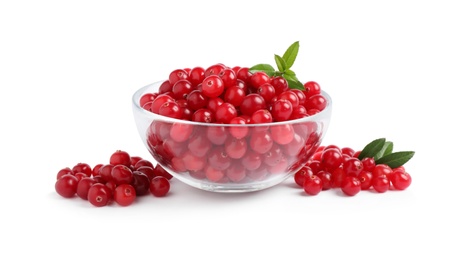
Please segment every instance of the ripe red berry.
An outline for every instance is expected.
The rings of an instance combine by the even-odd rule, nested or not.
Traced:
[[[157,197],[161,197],[166,196],[170,189],[170,185],[169,181],[165,178],[160,176],[157,176],[151,180],[150,187],[150,191],[153,195]]]
[[[124,165],[118,164],[120,165],[115,165],[111,171],[112,180],[118,185],[123,184],[130,184],[132,181],[133,175],[132,177],[132,172],[129,168]]]
[[[313,175],[312,169],[307,166],[303,166],[299,171],[295,173],[294,178],[295,183],[299,186],[302,187],[306,178],[311,178],[309,177]]]
[[[86,163],[78,163],[74,166],[73,166],[72,170],[74,174],[81,172],[85,174],[85,175],[89,177],[92,176],[92,167],[90,167],[90,165]]]
[[[95,179],[88,177],[84,177],[86,178],[82,178],[78,183],[76,193],[79,197],[85,200],[87,200],[89,188],[96,183],[97,183]]]
[[[90,188],[88,192],[88,201],[93,205],[97,207],[100,207],[108,205],[111,201],[112,197],[112,192],[109,187],[101,183],[97,183],[90,187]]]
[[[118,186],[117,186],[113,193],[115,202],[122,206],[128,206],[132,204],[135,201],[136,197],[136,192],[133,186],[129,184],[122,184]]]
[[[265,84],[270,82],[270,78],[269,77],[265,72],[260,71],[258,72],[253,73],[249,79],[249,82],[252,88],[256,89]]]
[[[391,182],[393,186],[396,190],[404,190],[409,187],[412,181],[411,176],[406,172],[402,170],[394,170],[390,177]]]
[[[126,152],[121,150],[117,150],[117,151],[113,153],[110,157],[109,163],[113,165],[118,165],[118,164],[127,166],[128,167],[132,166],[131,165],[131,159],[130,155]]]
[[[360,192],[361,190],[361,184],[358,178],[351,176],[346,176],[341,185],[341,189],[343,193],[349,196],[353,196]]]
[[[306,194],[312,195],[316,195],[320,193],[321,192],[323,188],[323,184],[320,178],[316,175],[311,175],[310,177],[306,178],[305,179],[303,185],[304,190]]]
[[[390,183],[388,178],[384,175],[374,175],[372,181],[372,186],[376,192],[377,191],[379,193],[383,193],[387,191],[389,189]]]
[[[224,84],[220,77],[217,75],[210,75],[205,78],[202,83],[202,94],[206,96],[207,97],[214,98],[219,96],[223,93],[224,89]]]
[[[150,181],[148,176],[142,172],[140,171],[134,171],[133,174],[133,180],[131,184],[134,188],[137,196],[141,196],[147,194],[148,190],[149,192]]]
[[[78,183],[78,179],[74,176],[70,174],[66,174],[57,180],[55,184],[55,189],[57,193],[63,197],[67,198],[71,198],[72,197],[76,194]]]
[[[57,180],[61,178],[63,176],[67,174],[72,175],[74,175],[73,171],[70,169],[72,168],[66,167],[60,170],[59,171],[57,174],[56,178]]]
[[[331,172],[338,168],[343,162],[343,158],[341,153],[339,149],[335,148],[329,148],[324,150],[322,153],[322,158],[321,160],[323,168],[330,172]]]

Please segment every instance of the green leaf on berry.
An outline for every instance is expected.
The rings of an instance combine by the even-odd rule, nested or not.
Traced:
[[[299,49],[299,41],[296,41],[290,46],[288,48],[285,52],[283,56],[282,56],[284,61],[287,66],[285,69],[289,69],[294,63],[296,59]]]
[[[384,138],[380,138],[375,140],[374,140],[365,146],[359,155],[358,158],[361,160],[367,157],[374,157],[383,149],[386,139]]]
[[[258,64],[254,66],[252,66],[249,70],[249,72],[254,73],[259,71],[263,71],[264,72],[269,76],[274,76],[275,72],[275,70],[272,65],[266,64]]]
[[[401,152],[397,152],[391,153],[382,157],[377,160],[376,159],[376,164],[385,164],[392,168],[392,169],[395,168],[399,167],[403,165],[407,162],[413,157],[415,152],[413,151],[399,151]]]
[[[299,49],[299,41],[296,41],[287,49],[282,57],[275,54],[274,57],[278,70],[275,70],[272,65],[266,64],[258,64],[250,68],[249,72],[253,74],[259,71],[265,72],[269,77],[278,76],[282,76],[286,79],[288,83],[288,87],[291,89],[296,89],[305,90],[304,85],[299,81],[294,72],[290,70],[291,67],[294,63],[296,59]]]
[[[381,150],[374,156],[374,160],[377,160],[384,156],[385,156],[392,153],[393,151],[393,142],[387,141],[386,141],[383,146]]]
[[[284,59],[278,55],[274,54],[276,55],[274,56],[277,67],[280,72],[282,72],[286,70],[287,69],[287,65]]]
[[[288,87],[292,89],[296,89],[303,90],[305,89],[303,84],[296,78],[296,76],[288,74],[284,73],[286,74],[281,75],[287,80],[288,83]]]

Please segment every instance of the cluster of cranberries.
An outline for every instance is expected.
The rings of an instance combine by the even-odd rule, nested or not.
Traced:
[[[67,167],[58,171],[55,187],[56,192],[63,197],[70,198],[77,196],[88,201],[93,205],[99,207],[105,206],[109,204],[113,201],[122,206],[127,206],[133,203],[137,196],[142,196],[150,193],[157,197],[163,197],[169,192],[171,175],[158,165],[155,166],[149,161],[137,156],[131,156],[125,151],[118,150],[111,155],[108,164],[98,164],[93,167],[86,163],[79,163],[71,168]]]
[[[297,185],[301,186],[308,195],[317,195],[323,190],[328,190],[334,188],[340,189],[345,194],[349,196],[354,196],[362,190],[373,190],[379,193],[383,193],[392,188],[396,190],[405,190],[411,183],[411,178],[410,174],[406,172],[404,167],[400,166],[393,169],[385,164],[376,164],[374,158],[370,157],[358,159],[360,151],[355,151],[348,147],[340,148],[335,145],[330,145],[326,146],[321,146],[317,149],[316,153],[312,155],[311,160],[294,175],[294,179]]]
[[[321,93],[320,86],[315,82],[311,81],[304,84],[304,90],[290,89],[286,80],[280,76],[269,77],[266,73],[260,71],[252,74],[247,67],[227,67],[222,64],[216,64],[207,68],[197,67],[190,69],[176,69],[170,73],[168,79],[161,84],[157,93],[145,93],[140,99],[140,106],[153,113],[177,119],[214,124],[206,126],[178,122],[172,123],[165,120],[154,120],[148,128],[146,134],[148,147],[154,157],[165,166],[169,167],[176,172],[188,173],[190,177],[217,183],[244,183],[264,180],[278,173],[287,173],[298,158],[309,158],[313,148],[320,140],[322,128],[316,122],[288,123],[290,120],[302,118],[318,113],[327,106],[327,101]],[[248,127],[248,124],[263,124],[282,121],[282,124]]]
[[[161,84],[158,93],[147,93],[140,98],[140,105],[145,109],[154,113],[173,118],[199,122],[231,124],[266,123],[291,120],[315,114],[324,109],[328,102],[320,92],[320,86],[315,82],[311,81],[304,84],[304,90],[290,89],[286,80],[280,76],[269,77],[265,72],[258,71],[252,74],[247,67],[228,67],[222,64],[215,64],[206,69],[200,67],[177,69],[170,73],[168,79]]]

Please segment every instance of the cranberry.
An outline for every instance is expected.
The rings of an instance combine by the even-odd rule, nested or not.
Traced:
[[[89,164],[85,163],[78,163],[74,166],[73,166],[72,170],[74,174],[81,172],[85,174],[85,175],[89,177],[92,176],[92,168]]]
[[[299,171],[295,173],[294,178],[294,179],[295,182],[298,186],[303,187],[304,181],[308,178],[310,178],[313,174],[312,169],[306,166],[303,166]]]
[[[89,188],[96,183],[95,179],[88,177],[84,177],[86,178],[82,178],[78,183],[76,193],[78,196],[79,197],[85,200],[87,200]]]
[[[158,165],[154,168],[154,177],[160,176],[165,178],[169,180],[173,177],[170,173],[165,170],[160,164],[156,164]]]
[[[323,187],[323,183],[321,179],[317,176],[316,175],[312,175],[309,177],[304,179],[303,186],[305,193],[311,195],[316,195],[320,193],[321,190],[322,192]]]
[[[244,139],[237,139],[233,137],[231,137],[226,140],[225,145],[225,151],[229,157],[235,159],[239,159],[243,157],[247,151],[248,147],[248,142]]]
[[[148,176],[142,172],[140,171],[134,171],[133,174],[133,180],[131,184],[134,188],[136,195],[139,196],[145,195],[149,191],[150,181]]]
[[[362,162],[357,158],[354,158],[352,157],[348,159],[343,163],[343,170],[344,170],[346,175],[349,176],[358,177],[363,168]]]
[[[208,97],[213,98],[220,96],[223,93],[224,89],[224,84],[221,78],[217,75],[210,75],[205,78],[202,83],[202,94]]]
[[[185,70],[181,69],[177,69],[173,71],[169,74],[169,82],[172,86],[177,82],[180,80],[183,80],[188,79],[188,74]]]
[[[74,175],[73,171],[70,169],[72,168],[66,167],[60,170],[59,171],[57,174],[56,178],[57,180],[61,178],[63,176],[68,174],[70,175]]]
[[[111,172],[112,179],[114,180],[117,185],[124,184],[130,184],[132,181],[133,176],[132,175],[132,171],[127,166],[119,164],[114,166]]]
[[[412,181],[411,177],[408,173],[403,170],[399,169],[398,169],[394,171],[393,172],[390,177],[391,182],[393,186],[396,190],[403,190],[409,187]]]
[[[344,178],[342,183],[341,185],[341,189],[343,193],[349,196],[353,196],[360,192],[361,190],[361,184],[358,178],[352,176],[348,176]]]
[[[134,173],[136,172],[140,172],[146,175],[148,178],[150,180],[157,175],[155,173],[155,168],[153,168],[149,166],[140,166],[134,171],[133,172],[133,183],[134,181]]]
[[[237,79],[236,73],[231,69],[227,68],[225,68],[218,74],[224,83],[224,84],[226,88],[231,87],[236,85]]]
[[[93,185],[89,188],[87,200],[93,205],[97,207],[100,207],[108,205],[111,201],[112,195],[112,191],[105,185],[101,183],[97,183]]]
[[[153,195],[157,197],[161,197],[166,196],[170,189],[170,182],[165,177],[157,176],[151,180],[150,187],[150,191]]]
[[[132,166],[131,165],[131,159],[130,155],[126,152],[121,150],[117,150],[117,151],[113,153],[110,157],[109,163],[113,165],[118,165],[118,164],[127,166],[128,167]]]
[[[369,171],[363,170],[358,176],[359,181],[360,179],[361,185],[361,190],[369,190],[372,185],[372,173]]]
[[[75,176],[68,174],[66,174],[57,180],[55,184],[55,189],[57,193],[63,197],[68,198],[69,198],[73,197],[76,193],[78,184],[78,180]]]
[[[122,206],[128,206],[132,204],[135,201],[136,197],[136,192],[134,188],[134,187],[129,184],[122,184],[118,186],[117,186],[113,194],[115,202]]]
[[[239,182],[243,180],[246,176],[246,172],[245,167],[239,164],[234,164],[233,166],[229,167],[226,171],[226,175],[230,181],[238,183]]]
[[[132,162],[132,164],[134,167],[134,169],[137,169],[142,166],[147,166],[153,168],[154,168],[153,164],[149,160],[143,159],[142,158],[140,159],[135,163]]]
[[[111,172],[114,166],[115,165],[109,164],[104,164],[99,170],[99,174],[103,180],[104,181],[109,181],[113,179]]]
[[[175,124],[174,122],[170,130],[170,138],[175,141],[178,142],[184,142],[188,140],[191,135],[191,134],[193,131],[193,125],[189,124],[180,123],[176,122]]]
[[[305,92],[304,92],[307,97],[313,96],[314,95],[319,94],[321,93],[321,89],[319,84],[318,83],[313,81],[309,81],[304,84]]]
[[[239,126],[229,126],[228,129],[230,135],[238,139],[241,139],[247,136],[249,131],[248,127]],[[243,125],[247,124],[247,120],[242,117],[234,117],[229,123],[230,125],[233,124],[239,124]]]
[[[245,90],[236,85],[227,88],[224,95],[224,101],[230,103],[235,107],[239,107],[243,101],[243,100],[246,95],[246,94]]]
[[[206,107],[208,100],[206,96],[204,96],[200,90],[193,90],[188,94],[186,98],[187,102],[188,108],[194,111],[201,109]]]
[[[279,99],[272,104],[271,108],[271,112],[275,121],[285,121],[289,119],[293,112],[293,108],[291,103],[289,100]]]
[[[343,162],[343,158],[341,153],[339,149],[335,148],[328,148],[330,149],[325,149],[322,153],[322,157],[321,161],[324,168],[331,172],[339,167]]]
[[[256,72],[250,76],[249,80],[250,86],[256,89],[265,84],[270,82],[270,78],[269,77],[265,72],[259,71],[260,72]]]
[[[204,68],[200,67],[194,67],[189,73],[188,79],[194,87],[200,84],[201,84],[205,77],[205,72]]]
[[[217,121],[217,122],[222,123],[228,124],[233,118],[237,117],[237,111],[234,105],[230,103],[226,102],[219,106],[215,113],[215,117]]]
[[[295,134],[294,129],[291,124],[284,124],[280,125],[275,125],[270,127],[270,131],[273,141],[277,143],[282,145],[286,145],[292,142]]]
[[[255,111],[266,108],[266,104],[264,99],[263,98],[263,97],[258,94],[252,93],[253,94],[248,94],[243,100],[243,101],[240,106],[240,110],[242,114],[251,116]]]
[[[193,90],[193,86],[191,84],[188,80],[179,80],[173,85],[172,90],[173,94],[175,99],[186,99],[189,93]]]
[[[333,185],[332,178],[332,174],[329,172],[321,170],[322,171],[317,172],[317,174],[316,174],[321,180],[323,185],[322,190],[327,190],[331,189]]]
[[[388,178],[384,175],[374,175],[372,181],[372,186],[376,192],[377,191],[379,193],[383,193],[387,191],[388,190],[390,186],[390,182]]]

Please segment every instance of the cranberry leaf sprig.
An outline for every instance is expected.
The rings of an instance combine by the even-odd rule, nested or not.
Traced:
[[[373,157],[377,165],[378,164],[386,164],[392,168],[396,168],[401,166],[408,162],[414,155],[415,151],[403,151],[393,152],[393,142],[388,141],[384,138],[380,138],[372,141],[366,145],[360,153],[358,157],[361,160],[368,157]]]
[[[288,47],[288,48],[282,56],[275,54],[274,55],[275,62],[278,70],[275,69],[272,65],[268,64],[258,64],[253,66],[248,70],[252,73],[256,72],[261,71],[265,73],[270,77],[275,76],[281,76],[287,80],[289,88],[293,89],[297,89],[304,90],[304,86],[298,79],[295,72],[291,68],[295,61],[299,50],[299,41],[296,41]]]

